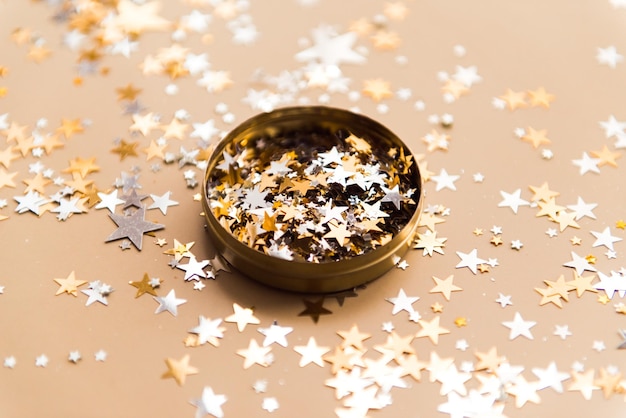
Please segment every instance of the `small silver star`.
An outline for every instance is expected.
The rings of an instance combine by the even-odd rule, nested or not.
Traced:
[[[107,353],[103,350],[101,349],[95,353],[94,356],[96,361],[103,362],[105,361],[107,357]]]
[[[171,192],[169,191],[160,196],[152,194],[149,195],[153,199],[154,203],[149,206],[148,209],[159,209],[163,215],[167,215],[167,208],[171,206],[178,205],[178,202],[170,199]]]
[[[9,356],[4,359],[4,367],[12,369],[14,368],[16,364],[16,360],[14,356]]]
[[[48,357],[44,354],[39,355],[41,356],[36,357],[36,359],[35,363],[36,367],[46,367],[48,363]]]
[[[173,316],[177,316],[177,308],[178,306],[187,302],[188,301],[184,299],[176,298],[175,291],[173,288],[165,297],[152,297],[160,304],[155,311],[155,315],[165,311],[170,312]]]
[[[81,360],[81,355],[79,351],[75,350],[69,353],[68,360],[73,363],[75,364],[78,363],[79,360]]]

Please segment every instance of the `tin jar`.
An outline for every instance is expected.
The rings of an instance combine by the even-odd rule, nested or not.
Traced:
[[[418,224],[422,200],[422,182],[417,163],[404,143],[386,127],[368,117],[340,109],[320,106],[305,106],[284,108],[252,117],[227,134],[217,145],[209,159],[204,179],[203,207],[209,235],[218,253],[238,271],[255,280],[280,289],[310,293],[329,293],[353,288],[379,277],[392,268],[411,246]],[[360,173],[361,186],[341,186],[329,180],[328,173],[336,167],[340,155],[357,161],[367,159],[367,169],[379,173],[386,173],[388,185],[374,185],[376,179]],[[363,211],[352,191],[363,196],[375,196],[383,187],[388,193],[367,208],[375,207],[373,232],[358,227]],[[295,175],[289,167],[313,164],[303,170],[315,179],[314,173],[322,173],[322,181],[311,180],[308,190],[291,191]],[[300,214],[297,234],[295,225],[285,225],[287,206],[294,206],[297,201],[301,210],[320,214],[307,219]],[[335,204],[334,219],[322,219],[324,211],[316,206],[329,208]],[[350,229],[343,235],[327,239],[330,229]],[[258,224],[243,224],[245,219],[256,219]],[[261,165],[267,168],[261,177],[257,168]],[[261,186],[264,177],[273,187]],[[350,172],[341,177],[350,183]],[[387,208],[390,215],[385,215],[380,208]],[[256,167],[246,167],[252,161]],[[310,229],[300,224],[306,222]],[[294,194],[295,198],[285,197]]]

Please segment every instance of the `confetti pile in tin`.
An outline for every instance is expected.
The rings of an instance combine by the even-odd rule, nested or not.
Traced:
[[[247,142],[244,147],[229,146],[211,174],[206,186],[211,208],[221,224],[243,243],[275,257],[291,260],[314,262],[337,261],[366,253],[390,241],[410,221],[419,201],[420,186],[416,181],[416,167],[411,155],[403,148],[384,149],[380,145],[372,147],[370,142],[345,130],[331,131],[321,128],[312,132],[286,131],[272,138],[260,137]]]

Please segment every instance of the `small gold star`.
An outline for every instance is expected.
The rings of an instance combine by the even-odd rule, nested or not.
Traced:
[[[385,4],[383,12],[385,16],[386,16],[390,19],[395,20],[404,20],[408,14],[409,10],[407,6],[402,2],[398,1],[399,2],[387,3]]]
[[[497,246],[502,244],[503,242],[500,236],[493,236],[490,241],[490,243],[497,247]]]
[[[148,161],[156,157],[162,159],[164,159],[164,151],[166,147],[166,145],[161,145],[163,146],[158,145],[154,140],[151,140],[149,147],[143,149],[142,151],[147,154],[146,161]]]
[[[457,327],[459,327],[459,328],[467,325],[467,321],[465,317],[457,317],[454,322]]]
[[[574,270],[574,280],[566,282],[569,286],[570,285],[572,290],[576,290],[577,296],[580,297],[586,291],[596,293],[599,291],[592,286],[592,282],[595,278],[595,276],[583,276],[579,275]]]
[[[120,0],[117,4],[117,14],[113,19],[107,20],[107,24],[114,28],[118,28],[127,33],[138,35],[145,31],[156,30],[163,30],[167,28],[172,24],[169,21],[158,15],[161,7],[160,3],[155,1],[149,2],[143,2],[136,4],[129,0]]]
[[[528,129],[525,135],[523,135],[521,139],[532,144],[533,148],[537,149],[541,145],[546,145],[551,143],[551,140],[546,137],[547,129],[536,130],[532,127],[528,127]]]
[[[414,335],[410,334],[403,337],[399,335],[393,330],[387,337],[385,344],[375,346],[374,349],[384,354],[385,355],[389,354],[393,354],[393,357],[397,359],[404,354],[415,354],[415,349],[411,345],[411,343],[415,337]]]
[[[454,276],[450,275],[445,279],[443,280],[433,276],[432,277],[436,284],[436,286],[430,289],[429,293],[442,293],[446,300],[450,300],[451,293],[454,291],[459,291],[463,290],[463,289],[453,284],[453,280]]]
[[[16,186],[13,180],[13,178],[19,173],[17,172],[7,173],[4,169],[0,169],[0,189],[6,186],[9,187],[15,188]]]
[[[379,78],[377,79],[370,79],[364,81],[363,93],[371,98],[375,101],[380,101],[386,98],[392,97],[393,94],[390,88],[390,83],[387,81]]]
[[[482,263],[479,265],[478,266],[478,270],[482,273],[486,273],[490,271],[490,266],[486,264]]]
[[[65,145],[60,141],[58,135],[56,134],[52,134],[54,135],[45,135],[43,138],[43,142],[40,146],[45,149],[46,154],[50,154],[53,150],[57,148],[61,148]]]
[[[2,134],[6,136],[6,142],[17,141],[18,139],[22,139],[26,137],[26,129],[29,127],[26,125],[19,125],[13,121],[8,129],[2,131]]]
[[[197,347],[201,345],[199,341],[198,335],[194,334],[190,334],[186,336],[186,337],[183,341],[185,347]]]
[[[621,220],[616,221],[616,228],[624,230],[625,228],[626,230],[626,221],[619,219]]]
[[[174,378],[178,385],[181,386],[185,383],[186,377],[188,375],[198,374],[198,369],[189,365],[190,356],[187,354],[179,360],[168,358],[165,361],[168,369],[161,377],[162,379],[169,378]]]
[[[334,238],[338,242],[340,246],[344,246],[350,242],[350,236],[352,236],[352,231],[348,230],[346,225],[344,223],[338,224],[334,220],[327,223],[330,229],[331,230],[322,237],[327,238]]]
[[[552,198],[558,197],[561,193],[554,191],[550,190],[547,182],[545,182],[540,186],[534,186],[530,185],[529,187],[531,191],[532,191],[534,195],[531,199],[533,201],[544,200],[542,201],[548,202]]]
[[[617,392],[618,387],[622,378],[622,373],[617,373],[613,374],[608,372],[605,368],[600,368],[599,372],[601,377],[596,378],[593,383],[596,386],[600,387],[603,391],[605,399],[609,399],[613,394]]]
[[[121,139],[117,147],[116,147],[111,150],[112,152],[120,155],[120,161],[123,161],[126,157],[131,156],[136,156],[138,155],[136,151],[137,145],[138,147],[138,142],[127,142],[123,139]]]
[[[561,296],[557,294],[554,294],[552,289],[548,288],[534,288],[535,291],[539,293],[542,297],[539,303],[540,306],[550,303],[552,303],[558,307],[562,308]]]
[[[530,105],[533,107],[540,106],[545,108],[549,108],[552,101],[554,101],[555,97],[554,95],[550,94],[546,91],[544,87],[540,87],[535,90],[530,90],[527,92],[530,99]]]
[[[183,257],[190,257],[193,255],[190,251],[191,247],[196,243],[194,242],[190,242],[186,244],[182,244],[176,239],[174,239],[174,244],[173,248],[166,250],[163,254],[173,255],[176,261],[180,261]]]
[[[353,324],[349,331],[337,331],[337,334],[341,336],[343,339],[341,346],[344,349],[351,346],[359,350],[364,350],[363,341],[371,337],[371,334],[365,333],[361,333],[358,328],[356,324]]]
[[[598,295],[597,300],[600,303],[604,305],[605,305],[610,302],[611,299],[605,294],[600,294],[602,295]]]
[[[45,194],[45,187],[53,182],[43,176],[42,171],[36,174],[34,178],[30,179],[24,179],[23,182],[28,186],[25,188],[25,192],[37,191],[41,194]]]
[[[95,157],[88,159],[83,159],[78,157],[70,161],[70,166],[62,171],[68,173],[79,173],[84,178],[88,174],[94,172],[99,171],[100,168],[95,164]]]
[[[448,79],[445,83],[441,89],[443,94],[448,94],[452,95],[456,100],[469,92],[469,88],[463,82],[452,79]]]
[[[597,259],[594,255],[590,254],[585,257],[586,261],[590,264],[595,264],[597,260]]]
[[[576,236],[575,236],[570,239],[572,245],[581,245],[582,241],[582,239]]]
[[[86,180],[80,176],[81,175],[75,172],[72,175],[72,180],[66,180],[64,183],[68,186],[81,193],[86,194],[87,192],[87,187],[93,187],[94,180]]]
[[[565,209],[565,207],[556,204],[556,200],[553,196],[546,201],[538,201],[537,204],[540,208],[540,211],[536,215],[536,217],[547,216],[551,219],[555,219],[558,215],[559,212]]]
[[[18,158],[19,158],[19,155],[15,154],[12,147],[8,147],[1,151],[0,152],[0,164],[4,166],[4,168],[9,168],[12,162]]]
[[[278,213],[273,213],[275,214],[271,217],[267,211],[266,210],[265,215],[263,218],[262,226],[261,226],[265,231],[270,232],[277,231],[278,229],[276,225],[276,219],[278,215]],[[337,241],[342,245],[343,245],[341,241]]]
[[[479,361],[475,366],[475,371],[487,370],[491,370],[493,373],[497,370],[500,364],[505,362],[508,360],[503,356],[498,356],[496,347],[491,347],[488,352],[484,353],[480,352],[475,352],[475,356],[477,357]]]
[[[523,92],[516,92],[507,87],[505,94],[499,97],[501,99],[505,101],[510,111],[515,110],[521,108],[527,107],[527,103],[525,98],[527,93]]]
[[[356,33],[360,36],[366,35],[374,28],[374,24],[369,21],[368,19],[364,18],[359,18],[361,19],[351,22],[349,27],[349,31]]]
[[[168,74],[172,80],[182,77],[186,76],[190,73],[184,66],[181,62],[172,61],[165,64],[164,72]]]
[[[247,324],[251,324],[256,325],[260,324],[260,320],[254,316],[253,310],[250,308],[242,308],[238,303],[233,303],[233,307],[234,313],[231,315],[225,318],[225,322],[236,323],[239,332],[242,332],[245,328]]]
[[[479,228],[475,228],[473,232],[473,233],[475,236],[479,236],[483,234],[483,229]]]
[[[83,193],[85,198],[87,198],[87,202],[86,203],[88,208],[91,208],[101,201],[100,196],[99,198],[98,193],[101,191],[96,188],[92,183],[89,188],[86,188],[84,193]],[[74,172],[73,177],[75,178],[77,177]]]
[[[119,101],[123,100],[127,100],[132,101],[136,99],[136,97],[142,90],[134,87],[129,83],[127,86],[115,89],[118,95],[117,101],[118,100]]]
[[[432,306],[431,304],[431,310],[435,313],[439,313],[443,312],[443,307],[439,302],[435,302]]]
[[[419,320],[418,323],[423,328],[416,333],[416,338],[425,337],[429,338],[433,344],[437,345],[438,341],[439,335],[451,333],[448,329],[444,328],[439,325],[441,316],[435,316],[431,321]]]
[[[15,140],[17,144],[16,145],[12,150],[19,151],[24,158],[27,155],[29,151],[35,147],[34,144],[34,138],[31,136],[27,137],[16,137]]]
[[[609,165],[613,167],[617,167],[618,165],[616,161],[618,159],[621,157],[621,153],[610,151],[606,145],[604,145],[602,150],[598,151],[591,151],[591,155],[596,158],[599,158],[598,167],[605,165]]]
[[[423,213],[420,217],[418,223],[418,227],[425,226],[430,230],[434,232],[435,230],[435,225],[441,223],[445,222],[445,219],[437,216],[430,213]]]
[[[78,133],[82,133],[84,131],[84,127],[82,125],[81,121],[77,119],[73,120],[66,119],[62,118],[61,125],[56,131],[62,133],[65,137],[67,139],[71,138],[74,134]]]
[[[183,140],[185,136],[185,133],[189,126],[186,124],[181,123],[178,119],[174,118],[166,125],[162,125],[161,128],[163,131],[163,137],[170,139],[176,139]]]
[[[381,50],[392,50],[396,49],[400,45],[401,39],[397,33],[385,30],[380,30],[370,37],[372,41],[375,48]]]
[[[568,301],[568,292],[577,288],[568,282],[565,282],[565,279],[563,275],[560,275],[556,281],[544,280],[544,282],[550,289],[548,296],[557,295],[564,299],[566,301]]]
[[[27,55],[29,59],[30,59],[37,63],[40,63],[50,55],[52,51],[43,45],[32,45],[29,49],[29,51]]]
[[[77,295],[77,288],[86,283],[88,281],[78,280],[75,279],[75,273],[73,270],[66,279],[57,278],[53,279],[56,283],[60,285],[60,287],[57,291],[55,295],[58,295],[64,293],[70,294],[76,297]]]
[[[348,370],[352,370],[353,366],[351,362],[352,356],[345,351],[339,347],[335,347],[335,352],[331,355],[327,355],[323,357],[323,360],[331,364],[331,373],[336,374],[343,369]]]
[[[587,400],[590,400],[592,396],[592,391],[600,388],[595,385],[594,380],[594,376],[595,370],[591,368],[583,373],[581,373],[574,371],[571,372],[572,381],[569,386],[567,390],[570,391],[580,391],[581,395]]]
[[[579,224],[575,220],[576,213],[572,212],[568,212],[564,210],[557,212],[557,216],[552,219],[554,222],[559,223],[560,232],[563,232],[567,227],[580,228]]]
[[[427,362],[418,361],[418,357],[414,354],[409,354],[395,359],[402,368],[406,374],[404,375],[409,375],[417,381],[421,381],[421,370],[425,369],[428,364]]]
[[[31,30],[27,28],[15,28],[11,34],[11,36],[12,40],[18,45],[22,45],[30,41],[31,37]]]
[[[140,281],[129,281],[129,284],[137,289],[135,297],[136,299],[146,293],[154,296],[158,296],[154,287],[150,283],[150,278],[148,274],[144,273],[143,279]],[[158,279],[160,284],[163,280]]]

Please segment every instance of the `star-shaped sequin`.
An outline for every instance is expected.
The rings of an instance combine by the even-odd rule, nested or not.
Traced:
[[[302,356],[299,362],[299,367],[304,367],[310,363],[314,363],[323,368],[324,364],[322,357],[325,354],[330,351],[329,347],[318,346],[316,342],[314,337],[309,337],[307,345],[303,346],[295,346],[294,350]]]
[[[138,208],[133,214],[126,216],[120,215],[113,213],[108,214],[118,227],[119,228],[106,238],[105,242],[108,242],[125,238],[128,238],[138,250],[142,250],[142,238],[144,233],[150,232],[163,229],[164,225],[154,223],[145,221],[145,208]]]
[[[533,336],[529,329],[536,325],[536,321],[525,321],[519,312],[516,312],[513,321],[505,321],[501,323],[505,326],[510,329],[509,338],[511,340],[515,339],[520,335],[532,340]]]
[[[260,324],[260,320],[254,316],[253,310],[249,308],[242,308],[238,303],[233,303],[233,307],[234,313],[231,315],[225,318],[225,322],[236,323],[239,332],[242,332],[246,327],[246,325],[250,324],[255,325]]]
[[[168,370],[160,377],[164,379],[167,378],[174,378],[178,385],[181,386],[185,383],[186,377],[189,375],[198,374],[198,369],[194,367],[189,365],[190,357],[188,353],[178,360],[172,358],[168,358],[165,360]]]
[[[224,414],[221,406],[226,402],[227,398],[224,394],[215,394],[212,388],[206,385],[203,390],[200,398],[190,401],[191,404],[197,407],[195,418],[202,418],[209,414],[217,418],[223,418]]]
[[[406,295],[405,291],[401,288],[398,293],[396,297],[387,298],[387,300],[394,305],[392,311],[392,315],[395,315],[401,311],[405,311],[411,314],[414,310],[412,304],[418,300],[419,300],[419,297],[410,297]]]
[[[135,297],[136,298],[143,295],[143,294],[147,293],[153,296],[158,296],[156,292],[155,287],[153,284],[152,280],[147,273],[145,273],[141,281],[130,281],[129,284],[137,289]],[[156,279],[159,284],[161,283],[161,279]]]
[[[59,295],[63,293],[72,294],[70,295],[77,296],[77,288],[87,283],[87,281],[81,280],[77,280],[75,277],[75,273],[73,270],[68,276],[68,277],[64,279],[58,278],[52,279],[60,286],[55,295]]]
[[[155,296],[152,298],[160,304],[155,311],[155,315],[165,311],[170,312],[173,316],[177,316],[177,307],[182,304],[186,303],[188,301],[185,299],[177,298],[174,289],[171,289],[165,297]]]

